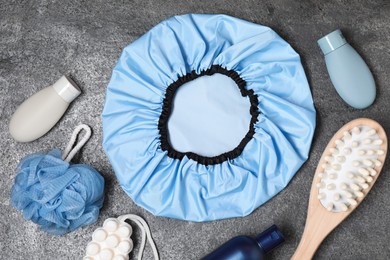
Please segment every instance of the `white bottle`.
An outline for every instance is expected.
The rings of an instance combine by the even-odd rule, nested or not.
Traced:
[[[29,142],[37,139],[45,134],[55,125],[65,112],[72,101],[81,94],[80,88],[68,77],[62,76],[56,83],[36,93],[22,103],[12,116],[9,127],[10,133],[15,140],[21,142]]]

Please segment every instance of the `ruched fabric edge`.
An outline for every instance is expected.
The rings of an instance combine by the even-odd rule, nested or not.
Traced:
[[[255,123],[257,122],[257,118],[259,114],[258,107],[258,97],[253,90],[246,90],[246,81],[241,78],[238,73],[233,70],[229,70],[219,65],[213,65],[209,69],[201,71],[198,75],[194,69],[192,72],[178,78],[179,79],[167,87],[162,109],[161,115],[159,119],[158,127],[160,134],[161,147],[163,151],[167,151],[169,157],[180,160],[185,156],[206,166],[211,165],[219,164],[227,160],[236,158],[241,154],[246,145],[252,138],[255,132]],[[169,141],[168,126],[168,121],[172,111],[172,105],[177,89],[184,84],[205,75],[210,76],[217,73],[219,73],[227,76],[234,80],[238,87],[242,96],[247,97],[248,96],[250,103],[250,111],[251,117],[249,130],[237,147],[232,150],[216,156],[210,157],[203,156],[192,152],[182,152],[178,151],[172,147]]]

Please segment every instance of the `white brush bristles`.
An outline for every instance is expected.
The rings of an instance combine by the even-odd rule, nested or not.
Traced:
[[[343,131],[340,138],[335,139],[328,150],[324,153],[321,172],[316,174],[318,175],[316,187],[318,190],[318,198],[323,206],[329,211],[334,212],[344,212],[358,205],[377,176],[379,169],[382,165],[386,153],[381,146],[385,141],[381,139],[378,134],[378,130],[365,125],[360,125],[354,127],[348,131]]]

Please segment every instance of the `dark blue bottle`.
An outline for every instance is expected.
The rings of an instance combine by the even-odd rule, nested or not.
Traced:
[[[265,255],[283,242],[285,241],[283,236],[279,230],[276,225],[272,225],[272,226],[258,235],[254,238],[246,236],[238,236],[230,240],[202,259],[203,260],[261,260],[265,259]]]

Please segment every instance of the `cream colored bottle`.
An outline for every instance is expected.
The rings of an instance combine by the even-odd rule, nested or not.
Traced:
[[[21,142],[29,142],[37,139],[45,134],[55,125],[65,112],[72,101],[81,94],[81,91],[77,85],[68,76],[62,76],[58,81],[51,86],[45,88],[36,93],[22,103],[14,113],[10,121],[9,129],[10,133],[15,140]]]

